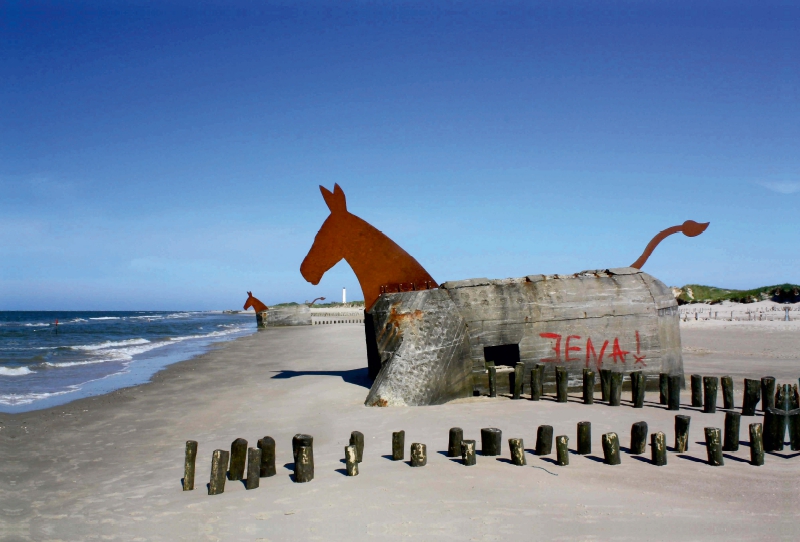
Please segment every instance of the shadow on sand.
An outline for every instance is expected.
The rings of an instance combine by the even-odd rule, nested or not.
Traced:
[[[364,368],[340,371],[298,371],[286,370],[278,371],[276,375],[271,378],[276,379],[285,379],[303,376],[328,376],[341,377],[345,382],[371,389],[372,383],[368,376],[368,370],[365,366]]]

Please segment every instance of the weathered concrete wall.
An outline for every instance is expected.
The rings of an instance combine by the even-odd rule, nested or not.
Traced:
[[[282,307],[272,307],[267,313],[267,325],[270,327],[287,326],[312,325],[311,311],[308,305],[301,304],[301,305]]]
[[[526,383],[534,363],[567,367],[571,385],[578,385],[582,377],[582,369],[588,366],[594,369],[607,368],[627,374],[634,370],[641,370],[649,376],[663,372],[683,374],[677,304],[669,289],[655,278],[634,268],[619,268],[555,276],[532,275],[524,278],[499,280],[475,279],[443,283],[438,290],[383,295],[371,311],[376,320],[376,333],[379,338],[392,318],[387,312],[406,313],[410,301],[424,317],[429,305],[428,298],[436,297],[437,312],[452,311],[450,318],[465,322],[469,346],[466,360],[478,384],[485,371],[484,348],[501,345],[519,345],[519,361],[526,363]],[[396,329],[391,348],[377,340],[383,367],[394,362],[395,345],[401,343],[410,351],[427,351],[428,337],[422,332],[404,338],[402,326]],[[546,380],[554,380],[554,369],[547,368]],[[453,305],[445,304],[443,294],[447,294]],[[443,312],[437,317],[444,321],[449,319]],[[459,365],[452,360],[447,367]]]
[[[399,293],[382,296],[371,309],[381,361],[380,370],[365,402],[366,406],[406,406],[440,404],[456,398],[470,396],[473,391],[468,339],[466,325],[447,292],[443,290],[427,290],[423,291]]]

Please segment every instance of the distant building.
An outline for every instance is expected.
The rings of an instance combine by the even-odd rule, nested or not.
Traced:
[[[345,304],[346,302],[346,289],[347,288],[343,287],[342,296],[342,303]]]

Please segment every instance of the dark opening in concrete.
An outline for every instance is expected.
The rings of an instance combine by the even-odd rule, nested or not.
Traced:
[[[486,362],[494,362],[495,366],[507,366],[514,367],[520,360],[520,352],[518,344],[505,344],[507,345],[488,346],[484,348],[484,356]]]

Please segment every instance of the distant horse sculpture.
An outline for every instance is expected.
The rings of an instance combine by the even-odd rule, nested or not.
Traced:
[[[301,264],[300,270],[303,277],[312,284],[317,285],[325,273],[342,259],[346,260],[357,276],[364,296],[365,307],[368,311],[382,293],[419,290],[434,288],[438,286],[431,276],[415,259],[388,237],[365,221],[347,211],[345,195],[339,185],[335,183],[333,193],[320,185],[320,190],[331,213],[320,229],[309,252]]]
[[[709,226],[691,221],[662,231],[651,240],[641,257],[630,267],[585,271],[569,275],[539,275],[497,280],[479,278],[438,284],[414,258],[374,227],[347,211],[343,190],[335,184],[333,192],[319,187],[331,213],[323,224],[300,268],[303,278],[317,285],[326,271],[344,258],[358,277],[365,299],[365,328],[369,373],[374,382],[365,404],[375,406],[438,404],[481,391],[486,383],[486,362],[514,367],[521,362],[527,375],[535,364],[564,366],[571,382],[580,379],[582,368],[606,368],[626,374],[636,370],[652,376],[660,372],[683,375],[677,302],[667,286],[640,270],[659,242],[677,231],[694,238]]]
[[[253,296],[251,291],[247,291],[248,297],[244,305],[243,310],[248,310],[251,306],[255,311],[256,313],[260,313],[269,309],[263,302]]]

